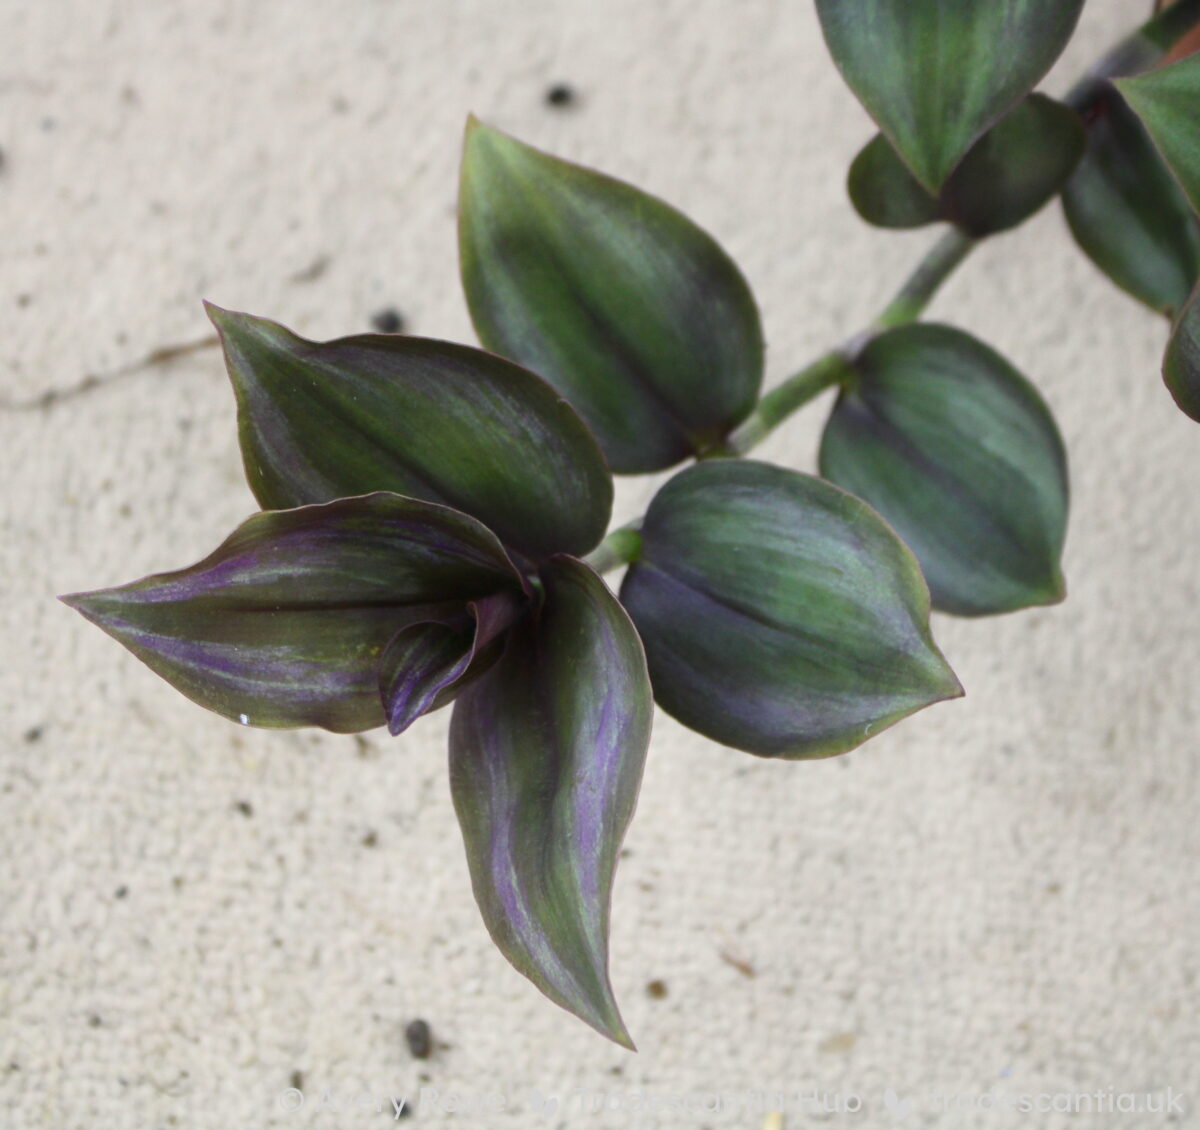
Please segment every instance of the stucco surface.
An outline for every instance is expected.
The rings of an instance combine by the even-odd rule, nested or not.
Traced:
[[[931,311],[990,340],[1039,385],[1056,413],[1072,454],[1073,496],[1065,605],[990,621],[936,620],[936,634],[969,692],[828,763],[776,765],[716,747],[661,716],[614,901],[613,974],[640,1054],[621,1052],[545,1001],[493,950],[474,907],[445,775],[446,712],[424,720],[401,740],[241,730],[191,705],[52,596],[191,563],[255,507],[241,476],[229,385],[213,348],[138,368],[147,353],[207,337],[200,298],[274,317],[315,338],[364,330],[373,311],[395,304],[416,334],[472,341],[458,285],[453,214],[461,128],[469,110],[529,141],[630,180],[671,200],[717,235],[746,271],[764,312],[772,382],[870,319],[933,237],[876,233],[857,220],[844,196],[844,171],[871,127],[828,59],[808,0],[484,0],[0,1],[0,386],[0,491],[0,1126],[23,1130],[381,1126],[362,1096],[426,1094],[412,1125],[760,1127],[761,1113],[635,1113],[629,1103],[716,1092],[856,1093],[866,1108],[831,1124],[888,1126],[887,1088],[916,1103],[909,1126],[1159,1126],[1165,1116],[1033,1116],[933,1111],[930,1092],[1166,1091],[1187,1095],[1179,1125],[1200,1125],[1200,913],[1196,671],[1200,662],[1200,431],[1174,409],[1156,373],[1167,327],[1114,289],[1074,250],[1057,207],[979,251]],[[1046,86],[1055,93],[1149,4],[1090,0],[1077,38]],[[763,456],[810,470],[825,401],[773,436]],[[441,1042],[424,1064],[409,1057],[402,1029],[421,1015]],[[644,509],[655,481],[622,482],[618,518]],[[542,94],[557,79],[576,87],[577,105],[554,110]],[[452,1093],[461,1105],[505,1099],[506,1113],[445,1114]],[[296,1071],[306,1103],[297,1114],[280,1109]],[[819,1123],[795,1100],[787,1127]],[[93,375],[95,387],[41,404]]]

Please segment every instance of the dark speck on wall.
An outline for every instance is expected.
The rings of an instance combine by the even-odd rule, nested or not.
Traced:
[[[402,332],[405,325],[404,318],[395,307],[387,307],[376,312],[371,318],[371,325],[377,332],[387,334],[396,334]]]
[[[647,984],[646,989],[647,995],[652,999],[658,1000],[665,999],[668,995],[668,989],[666,983],[661,980],[653,980]]]
[[[292,1071],[289,1082],[291,1087],[298,1091],[303,1091],[304,1083],[304,1077],[302,1072],[298,1069]]]
[[[550,106],[557,108],[564,108],[574,105],[576,101],[576,94],[573,88],[565,83],[560,82],[551,85],[545,92],[545,102]]]
[[[253,816],[254,810],[250,802],[243,800],[239,800],[234,803],[234,809],[242,815],[248,818]]]
[[[124,899],[128,894],[128,887],[124,885],[120,885],[114,892],[114,898],[119,899]]]
[[[24,735],[24,740],[29,743],[34,743],[40,740],[44,734],[44,726],[38,725],[27,730]]]
[[[432,1051],[432,1034],[430,1026],[424,1019],[415,1019],[408,1024],[405,1030],[405,1037],[410,1054],[416,1059],[423,1060],[429,1058]]]

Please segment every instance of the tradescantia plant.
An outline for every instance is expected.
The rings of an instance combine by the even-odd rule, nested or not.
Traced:
[[[619,847],[635,807],[655,703],[708,738],[763,757],[802,759],[840,755],[915,711],[963,693],[930,634],[930,610],[977,617],[1060,601],[1068,495],[1067,459],[1052,415],[1034,386],[991,348],[960,329],[918,321],[933,294],[982,239],[1017,225],[1058,195],[1078,244],[1114,282],[1174,322],[1163,373],[1182,410],[1200,420],[1200,60],[1180,45],[1196,41],[1200,0],[1167,5],[1098,64],[1062,103],[1033,90],[1068,42],[1083,0],[815,0],[834,61],[881,129],[850,169],[850,198],[866,220],[888,228],[947,222],[949,229],[876,322],[763,396],[763,334],[751,288],[718,243],[672,207],[628,185],[540,152],[473,119],[467,124],[459,212],[462,283],[485,349],[388,334],[313,343],[270,321],[209,306],[234,387],[245,472],[261,508],[201,563],[130,584],[63,598],[194,701],[244,725],[401,733],[418,717],[451,702],[450,782],[478,904],[501,952],[549,997],[619,1043],[632,1047],[610,987],[607,956],[609,905]],[[824,390],[839,390],[820,445],[820,478],[744,458],[771,429]],[[691,461],[659,490],[643,521],[609,532],[613,473],[656,472]],[[618,601],[600,574],[626,566]]]

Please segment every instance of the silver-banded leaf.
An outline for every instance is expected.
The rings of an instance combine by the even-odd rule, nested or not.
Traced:
[[[1200,212],[1200,55],[1194,54],[1136,77],[1115,80],[1115,84],[1138,115],[1190,201],[1194,212]]]
[[[926,705],[962,694],[960,685],[930,637],[928,592],[915,558],[868,505],[820,479],[758,462],[723,459],[699,464],[672,478],[655,497],[643,522],[641,554],[628,570],[620,594],[645,644],[656,702],[680,722],[721,743],[762,756],[815,759],[842,753]]]
[[[1065,450],[1050,411],[1036,389],[997,353],[968,334],[946,326],[921,324],[894,329],[873,340],[854,362],[859,380],[841,394],[826,426],[820,452],[820,473],[873,505],[912,549],[921,563],[936,609],[967,616],[994,614],[1061,600],[1065,592],[1060,563],[1068,511],[1068,481]]]
[[[972,236],[981,237],[1012,228],[1039,211],[1064,185],[1086,149],[1086,134],[1075,111],[1040,94],[1030,95],[975,143],[935,197],[922,186],[882,134],[877,135],[860,153],[849,170],[849,193],[857,211],[870,223],[889,228],[912,228],[943,220],[952,222]]]
[[[817,8],[828,47],[844,78],[919,181],[930,192],[936,194],[974,142],[1035,87],[1070,40],[1084,0],[817,0]]]
[[[1173,317],[1182,307],[1200,275],[1200,226],[1188,202],[1137,117],[1110,83],[1093,86],[1080,106],[1088,133],[1088,151],[1062,193],[1063,210],[1078,245],[1115,284],[1152,308]]]
[[[392,334],[360,335],[322,343],[307,341],[274,322],[208,306],[219,332],[237,397],[241,446],[249,484],[264,509],[281,509],[384,490],[453,507],[486,523],[505,543],[534,558],[560,552],[587,552],[602,538],[611,512],[612,483],[597,443],[573,409],[542,380],[510,361],[462,345]]]
[[[63,598],[193,701],[242,724],[265,727],[317,726],[337,732],[363,731],[385,723],[377,670],[384,646],[404,625],[450,615],[466,602],[501,592],[520,597],[523,583],[496,537],[473,518],[439,506],[384,493],[290,510],[259,513],[247,520],[209,557],[182,571],[151,576],[128,585]]]
[[[580,561],[559,557],[542,569],[546,600],[540,611],[511,628],[502,660],[456,699],[451,724],[450,776],[453,798],[464,837],[475,895],[493,940],[513,965],[551,999],[621,1045],[633,1047],[612,994],[608,971],[609,904],[619,848],[635,807],[651,727],[652,703],[643,650],[629,618],[596,574]]]
[[[500,636],[520,615],[524,602],[512,591],[502,591],[469,603],[466,608],[426,621],[407,624],[385,646],[379,663],[379,683],[390,732],[394,737],[404,732],[418,717],[446,705],[474,679],[479,677],[498,659],[502,649]]]
[[[479,338],[486,347],[516,360],[540,374],[570,400],[596,434],[614,472],[647,472],[667,467],[719,441],[749,414],[757,399],[763,368],[762,329],[752,293],[735,264],[709,235],[669,205],[620,181],[540,152],[472,119],[466,133],[459,204],[459,238],[463,286]]]
[[[1163,371],[1166,384],[1180,409],[1192,419],[1200,422],[1200,285],[1177,319],[1165,357]]]

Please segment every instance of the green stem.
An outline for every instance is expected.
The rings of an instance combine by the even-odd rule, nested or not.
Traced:
[[[732,456],[742,456],[754,448],[776,427],[792,414],[827,389],[843,383],[853,375],[853,371],[844,352],[838,349],[829,352],[788,379],[761,399],[752,414],[735,430],[729,435],[721,453]]]
[[[844,385],[854,377],[853,360],[867,343],[884,330],[915,321],[926,308],[940,288],[976,245],[976,241],[952,227],[942,236],[909,277],[891,302],[869,328],[807,366],[762,398],[755,410],[727,439],[725,443],[709,455],[743,456],[755,447],[781,423],[828,388]]]
[[[916,268],[892,301],[877,319],[874,326],[876,330],[888,329],[915,321],[924,311],[943,284],[979,243],[954,227],[947,231]]]
[[[853,362],[865,345],[882,332],[917,320],[950,276],[980,242],[952,227],[933,246],[871,326],[799,371],[762,398],[752,414],[720,444],[701,454],[700,458],[738,457],[747,454],[788,417],[831,387],[846,385],[854,376]],[[1200,0],[1177,0],[1119,43],[1096,63],[1065,100],[1077,107],[1085,103],[1098,82],[1147,69],[1156,63],[1184,33],[1200,23]],[[613,531],[585,560],[598,572],[604,573],[637,560],[642,547],[641,519]]]
[[[640,555],[642,540],[640,530],[642,519],[640,518],[609,533],[596,549],[583,560],[598,573],[604,574],[636,560]]]

